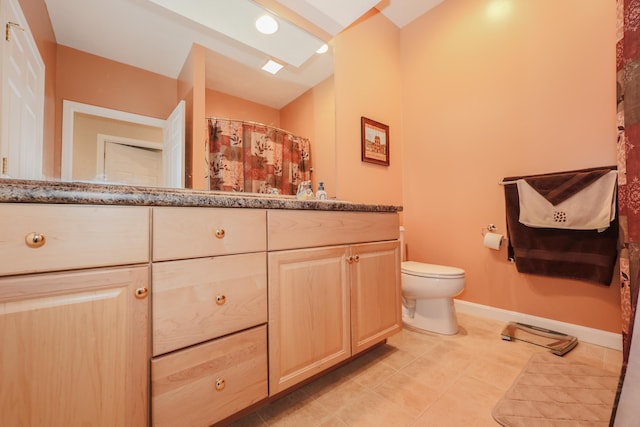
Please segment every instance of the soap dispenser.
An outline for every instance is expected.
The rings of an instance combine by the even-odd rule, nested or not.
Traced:
[[[318,189],[316,193],[316,198],[319,200],[327,200],[327,194],[324,188],[324,185],[322,181],[320,181],[318,187]]]

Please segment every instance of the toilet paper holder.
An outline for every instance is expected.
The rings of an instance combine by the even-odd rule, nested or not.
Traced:
[[[483,237],[483,243],[485,247],[495,250],[500,250],[503,243],[506,239],[502,234],[496,233],[497,228],[494,224],[490,224],[481,230],[481,233]]]
[[[493,224],[488,224],[486,228],[481,229],[481,234],[483,237],[489,232],[493,232],[497,231],[497,226]]]

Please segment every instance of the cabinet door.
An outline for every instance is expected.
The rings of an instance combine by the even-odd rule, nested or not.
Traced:
[[[148,422],[148,299],[146,293],[149,277],[148,266],[114,269],[101,269],[4,278],[0,280],[0,386],[0,426],[42,426],[55,427],[84,426],[146,426]]]
[[[350,294],[346,258],[347,250],[345,246],[287,251],[269,253],[269,271],[268,280],[269,302],[269,347],[270,395],[273,395],[350,357]]]
[[[352,296],[352,352],[355,354],[377,343],[399,331],[402,327],[401,312],[400,259],[400,245],[398,241],[366,244],[352,246],[350,255]]]

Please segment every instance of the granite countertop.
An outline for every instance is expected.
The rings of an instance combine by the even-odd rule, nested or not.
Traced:
[[[287,196],[246,193],[233,193],[183,189],[176,189],[91,183],[0,179],[0,203],[34,203],[124,205],[141,206],[165,206],[247,208],[348,211],[379,212],[402,212],[402,206],[361,204],[331,199],[327,200],[298,201],[294,196]]]

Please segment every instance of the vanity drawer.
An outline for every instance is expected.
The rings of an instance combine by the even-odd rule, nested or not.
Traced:
[[[158,355],[267,322],[267,289],[266,252],[231,255],[217,257],[154,263],[152,267],[152,278],[153,354]]]
[[[397,213],[391,212],[355,212],[333,211],[268,210],[268,247],[270,251],[300,248],[390,240],[399,239],[399,218]]]
[[[267,397],[268,391],[266,326],[260,326],[255,328],[170,354],[153,359],[151,363],[152,425],[156,427],[193,426],[209,426]]]
[[[18,274],[149,262],[149,208],[120,206],[64,205],[36,204],[0,204],[0,260],[0,275]],[[34,243],[34,233],[44,237],[40,243]]]
[[[230,208],[195,208],[164,207],[153,209],[153,261],[191,258],[249,252],[266,251],[266,215],[264,210],[256,209]]]

